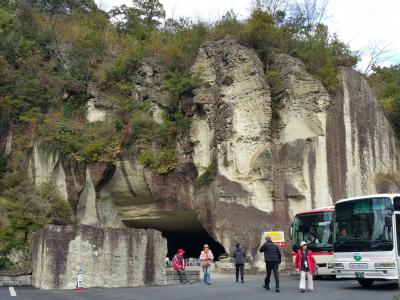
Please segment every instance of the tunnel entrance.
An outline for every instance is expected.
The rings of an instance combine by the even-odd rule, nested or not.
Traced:
[[[204,244],[208,244],[213,254],[214,254],[215,260],[219,259],[220,255],[225,253],[225,250],[223,246],[217,242],[203,229],[195,232],[169,231],[162,231],[163,236],[167,239],[168,243],[168,252],[167,256],[171,258],[176,254],[178,249],[181,248],[185,250],[185,258],[198,258],[202,249]]]
[[[176,253],[178,249],[182,248],[185,252],[185,258],[198,258],[203,248],[203,244],[208,244],[214,255],[216,262],[220,256],[226,252],[223,246],[212,238],[199,222],[195,211],[174,211],[172,212],[158,212],[156,216],[152,216],[148,218],[136,218],[124,221],[125,225],[132,228],[152,229],[156,229],[162,232],[162,235],[167,239],[168,247],[167,257],[171,259]]]

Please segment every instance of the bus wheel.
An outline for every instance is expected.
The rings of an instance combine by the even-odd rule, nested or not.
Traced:
[[[400,280],[396,280],[395,284],[397,288],[400,288]]]
[[[367,288],[371,287],[372,286],[374,281],[370,279],[357,279],[358,282],[362,287]]]

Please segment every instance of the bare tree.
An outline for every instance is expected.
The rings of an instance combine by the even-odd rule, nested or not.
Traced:
[[[391,46],[391,45],[382,41],[375,40],[375,41],[370,42],[363,52],[364,55],[368,57],[367,63],[365,69],[363,70],[363,74],[366,75],[369,73],[374,66],[389,60],[393,57]]]
[[[297,18],[302,20],[302,22],[305,26],[309,28],[310,32],[313,32],[317,27],[320,24],[325,20],[327,7],[329,0],[295,0],[291,6],[291,11],[293,16]]]
[[[253,0],[253,8],[265,11],[269,13],[270,15],[275,16],[279,11],[284,12],[285,12],[288,7],[289,3],[289,0]]]

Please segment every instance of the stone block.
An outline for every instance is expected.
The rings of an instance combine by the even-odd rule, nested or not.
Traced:
[[[181,284],[180,278],[177,272],[172,269],[168,269],[170,270],[166,270],[166,276],[165,285],[168,285]],[[186,272],[187,280],[191,283],[198,282],[200,279],[200,269],[187,269]]]
[[[0,274],[0,286],[30,286],[32,281],[31,271],[25,272],[13,272],[1,271]]]
[[[85,288],[94,287],[129,287],[151,285],[163,285],[165,280],[165,269],[164,262],[167,251],[167,243],[159,231],[127,228],[96,228],[84,225],[70,226],[57,226],[51,225],[33,235],[32,263],[32,283],[35,287],[45,289],[72,289],[76,287],[78,270],[83,269],[83,280]]]

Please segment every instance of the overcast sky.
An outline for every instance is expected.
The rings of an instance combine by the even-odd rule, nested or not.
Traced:
[[[364,50],[363,57],[363,61],[359,67],[362,69],[367,61],[366,49],[369,45],[378,43],[381,46],[385,46],[391,51],[386,55],[387,59],[382,65],[396,64],[400,63],[400,36],[398,31],[400,30],[400,0],[330,0],[327,11],[327,18],[326,22],[329,26],[331,33],[336,32],[343,41],[349,44],[353,50]],[[177,18],[181,16],[196,18],[208,21],[214,21],[228,10],[232,9],[242,17],[248,17],[251,4],[251,0],[161,0],[167,14],[167,18],[172,17]],[[114,6],[124,4],[130,6],[131,0],[95,0],[102,10],[108,10]]]

